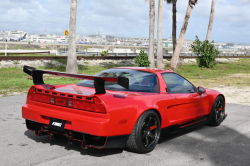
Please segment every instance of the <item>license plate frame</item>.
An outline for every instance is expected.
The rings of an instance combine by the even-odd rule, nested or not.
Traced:
[[[64,131],[66,121],[64,120],[54,118],[50,118],[49,128],[54,130],[62,132],[63,131]]]

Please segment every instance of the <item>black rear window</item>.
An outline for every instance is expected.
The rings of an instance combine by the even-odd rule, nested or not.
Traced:
[[[159,88],[158,79],[156,75],[156,74],[153,73],[136,70],[126,69],[107,69],[95,75],[95,76],[106,77],[116,77],[120,76],[124,77],[129,78],[129,89],[126,89],[116,83],[112,82],[105,82],[105,89],[107,90],[124,91],[143,92],[155,93],[159,93]],[[91,80],[83,80],[76,85],[80,86],[89,87],[94,87],[94,82]]]

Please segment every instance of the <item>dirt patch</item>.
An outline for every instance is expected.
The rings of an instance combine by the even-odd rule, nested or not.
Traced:
[[[224,86],[229,87],[233,87],[244,88],[250,85],[249,83],[250,81],[250,75],[248,74],[233,74],[225,76],[224,76],[212,78],[206,78],[203,76],[199,76],[199,79],[190,79],[190,80],[194,85],[199,86],[203,86],[209,88],[218,87],[222,87]]]
[[[215,59],[216,63],[224,63],[235,62],[239,62],[240,58],[217,58]],[[181,61],[185,64],[192,64],[196,63],[196,59],[186,58]]]
[[[3,93],[1,94],[0,95],[0,97],[4,97],[13,96],[26,94],[28,90],[27,91],[19,92],[13,92],[9,89],[5,90],[1,90],[0,93]]]
[[[231,74],[227,76],[230,77],[234,77],[238,78],[238,77],[242,78],[242,77],[246,78],[250,78],[250,74]]]
[[[226,86],[220,85],[222,86],[210,88],[216,90],[217,90],[225,95],[226,101],[226,103],[235,103],[239,104],[250,105],[250,86],[248,87],[240,87],[230,86]]]

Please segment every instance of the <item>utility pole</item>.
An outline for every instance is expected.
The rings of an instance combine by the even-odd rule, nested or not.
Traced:
[[[65,55],[67,55],[66,52],[66,43],[67,39],[65,35],[64,47]]]
[[[5,41],[5,56],[7,56],[7,39],[5,39],[6,43]]]

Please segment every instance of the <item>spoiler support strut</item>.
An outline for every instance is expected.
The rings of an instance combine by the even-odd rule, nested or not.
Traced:
[[[41,85],[45,84],[43,80],[43,74],[48,74],[52,75],[68,77],[73,78],[83,79],[92,80],[94,81],[95,92],[97,92],[94,94],[102,94],[106,93],[105,86],[105,81],[110,82],[116,82],[121,86],[127,89],[129,89],[129,79],[124,77],[117,77],[119,78],[111,77],[102,77],[85,75],[77,74],[72,74],[54,71],[42,70],[38,70],[32,67],[28,66],[24,66],[22,71],[31,76],[32,76],[33,80],[33,83],[36,85]]]

